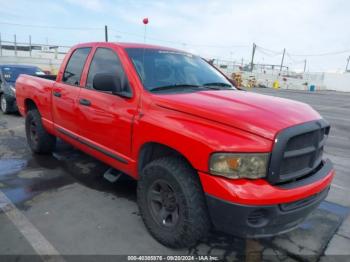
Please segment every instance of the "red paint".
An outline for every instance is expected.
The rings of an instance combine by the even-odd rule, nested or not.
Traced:
[[[204,91],[184,94],[158,95],[145,91],[133,66],[124,49],[130,47],[173,49],[142,44],[116,43],[88,43],[74,46],[62,63],[56,82],[31,76],[20,76],[16,84],[17,101],[21,114],[25,115],[27,111],[25,100],[32,99],[41,113],[44,125],[49,132],[67,141],[83,151],[97,158],[137,179],[138,175],[137,165],[140,151],[145,144],[151,142],[162,144],[172,148],[184,156],[199,173],[203,188],[206,193],[231,202],[257,205],[283,203],[301,199],[320,191],[331,183],[334,172],[330,173],[327,177],[312,184],[294,189],[286,190],[271,185],[264,180],[230,180],[208,174],[208,159],[213,152],[271,152],[274,139],[279,131],[288,127],[309,121],[319,119],[320,115],[309,106],[295,101],[239,91]],[[97,47],[107,47],[117,53],[129,80],[133,95],[130,99],[90,90],[84,88],[90,63]],[[83,70],[80,87],[73,87],[62,83],[62,77],[65,66],[75,48],[88,46],[92,48]],[[83,139],[92,145],[126,160],[128,163],[121,162],[88,146],[77,141],[77,139]],[[83,107],[78,102],[80,98],[88,98],[92,103],[92,107]],[[57,127],[74,135],[75,140],[57,131]],[[61,99],[53,96],[53,91],[60,91],[62,95]]]
[[[335,174],[333,169],[326,177],[311,184],[291,189],[284,189],[279,187],[273,186],[263,179],[253,180],[242,179],[236,180],[231,180],[220,177],[210,175],[205,173],[199,172],[200,178],[204,191],[208,194],[230,202],[248,205],[268,205],[286,203],[296,201],[318,193],[327,187],[331,182]]]

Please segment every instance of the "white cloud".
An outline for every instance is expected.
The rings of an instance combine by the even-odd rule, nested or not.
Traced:
[[[282,0],[270,0],[236,1],[225,0],[221,1],[151,1],[141,5],[139,1],[128,3],[128,12],[119,8],[117,13],[126,23],[141,24],[142,17],[146,16],[150,17],[149,36],[185,43],[194,43],[198,46],[187,45],[188,49],[194,50],[202,54],[210,54],[215,57],[224,57],[229,58],[233,52],[233,57],[238,60],[242,57],[249,59],[251,48],[253,42],[266,48],[282,51],[285,47],[289,53],[300,54],[321,53],[339,50],[349,49],[350,37],[345,28],[350,22],[350,17],[347,12],[350,7],[350,2],[334,0],[296,0],[292,1]],[[309,57],[309,64],[312,69],[317,70],[342,67],[345,62],[346,55],[342,57]],[[281,56],[271,57],[257,52],[256,59],[261,62],[280,63]],[[199,44],[223,46],[248,45],[247,48],[240,47],[224,48],[202,47]],[[295,61],[305,59],[302,57],[293,57],[293,61],[287,57],[285,62],[300,67]]]
[[[77,6],[88,9],[94,11],[102,11],[104,6],[103,3],[103,1],[97,0],[64,0],[67,2],[71,4],[77,5]],[[106,11],[105,9],[104,11]]]
[[[147,42],[172,46],[216,58],[232,58],[239,61],[243,57],[247,62],[250,58],[252,42],[271,50],[282,51],[284,47],[291,54],[309,54],[329,52],[350,49],[350,37],[346,26],[350,24],[350,17],[348,13],[350,9],[350,2],[346,0],[235,0],[188,0],[184,1],[164,0],[143,1],[139,0],[91,0],[35,1],[14,0],[10,2],[5,1],[0,12],[3,21],[32,24],[57,25],[76,27],[102,27],[107,24],[112,32],[111,39],[115,39],[115,35],[121,36],[121,41],[143,41],[143,31],[142,18],[148,17],[150,22],[147,31],[148,38]],[[324,57],[307,57],[310,70],[344,69],[348,53]],[[91,41],[101,39],[100,34],[91,34],[87,37],[67,32],[66,34],[41,30],[43,35],[70,43],[87,39]],[[264,54],[258,50],[255,61],[260,62],[279,64],[282,56],[271,56]],[[285,63],[297,69],[303,67],[302,61],[305,57],[287,57]],[[0,30],[10,35],[16,32],[17,28],[13,28]],[[26,38],[29,33],[36,35],[37,30],[22,30]],[[157,41],[153,39],[162,39],[165,41]],[[142,35],[136,38],[133,34]]]

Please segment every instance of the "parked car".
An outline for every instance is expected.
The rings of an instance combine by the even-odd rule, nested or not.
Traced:
[[[0,65],[0,108],[4,114],[17,111],[17,108],[15,94],[15,83],[17,79],[20,74],[35,75],[44,75],[45,73],[39,68],[35,66],[19,65]]]
[[[22,74],[16,82],[16,95],[20,113],[25,117],[25,129],[29,146],[34,153],[50,153],[55,149],[56,137],[60,138],[138,181],[137,190],[137,200],[143,221],[153,237],[166,246],[178,248],[191,246],[204,237],[211,228],[245,237],[264,237],[286,232],[298,226],[326,197],[335,173],[331,161],[322,158],[324,145],[330,130],[329,124],[309,105],[294,101],[237,90],[222,73],[198,56],[174,49],[142,44],[112,43],[87,43],[74,46],[66,56],[55,81]]]

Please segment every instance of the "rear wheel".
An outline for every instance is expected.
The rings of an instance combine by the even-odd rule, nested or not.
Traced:
[[[2,94],[0,99],[1,111],[5,114],[6,114],[10,113],[9,108],[9,104],[4,94]]]
[[[141,177],[138,183],[137,193],[138,203],[143,220],[147,228],[154,238],[164,245],[169,247],[176,248],[190,247],[196,244],[198,240],[206,236],[210,228],[210,223],[204,196],[198,176],[191,166],[179,158],[167,157],[155,160],[147,165],[143,170]]]
[[[55,146],[56,142],[56,137],[53,136],[46,131],[42,124],[41,117],[39,111],[35,109],[36,110],[31,110],[27,113],[25,123],[27,141],[32,152],[39,154],[43,154],[52,152]]]

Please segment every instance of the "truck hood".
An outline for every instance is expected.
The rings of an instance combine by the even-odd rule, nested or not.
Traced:
[[[169,109],[174,110],[230,126],[250,132],[268,139],[273,140],[279,131],[288,127],[321,118],[319,114],[308,105],[303,103],[287,99],[258,94],[249,92],[233,90],[217,90],[213,91],[203,91],[191,93],[179,94],[170,94],[154,95],[154,100],[157,105]]]

